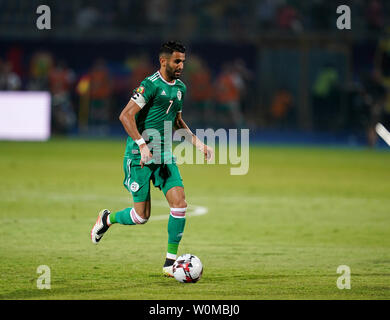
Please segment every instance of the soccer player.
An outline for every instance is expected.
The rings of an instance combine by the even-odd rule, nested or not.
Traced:
[[[152,75],[144,79],[138,88],[134,90],[134,94],[127,105],[121,113],[119,118],[128,135],[123,165],[125,174],[123,184],[133,196],[134,206],[112,213],[107,208],[101,211],[91,233],[92,242],[97,244],[110,226],[117,223],[125,225],[141,225],[147,222],[151,213],[150,181],[163,192],[170,207],[170,214],[168,222],[168,241],[166,258],[163,268],[164,275],[173,277],[172,266],[177,257],[178,247],[185,227],[187,206],[182,179],[170,146],[166,149],[166,144],[170,143],[171,136],[166,137],[167,133],[164,129],[167,122],[176,129],[184,129],[187,139],[202,152],[208,161],[213,157],[213,149],[200,141],[191,131],[182,118],[182,112],[183,100],[186,93],[186,85],[179,79],[183,70],[185,59],[185,47],[179,42],[170,41],[162,44],[159,54],[160,69]],[[150,129],[159,132],[160,139],[153,142],[155,135],[149,136],[148,145],[141,134]],[[160,148],[156,148],[157,143]],[[150,150],[149,146],[153,146]]]

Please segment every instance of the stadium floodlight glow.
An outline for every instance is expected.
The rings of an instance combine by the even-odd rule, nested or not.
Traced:
[[[377,123],[375,128],[378,135],[390,146],[390,133],[381,123]]]
[[[0,92],[0,140],[27,140],[44,141],[50,138],[51,101],[50,92],[19,92],[15,91],[13,92]]]

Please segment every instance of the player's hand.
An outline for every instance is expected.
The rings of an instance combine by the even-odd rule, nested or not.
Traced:
[[[145,144],[141,144],[143,145],[140,145],[141,158],[140,162],[141,168],[143,168],[145,163],[146,163],[151,160],[153,156],[150,151],[147,145]]]
[[[206,145],[204,145],[202,150],[204,154],[206,162],[207,161],[208,161],[212,160],[214,156],[214,152],[213,148],[210,147]]]

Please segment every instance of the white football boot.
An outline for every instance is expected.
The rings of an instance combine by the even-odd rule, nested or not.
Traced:
[[[97,244],[101,239],[106,231],[108,230],[109,226],[107,223],[107,218],[110,213],[109,209],[104,209],[99,212],[98,218],[96,222],[91,231],[91,237],[92,243]]]
[[[169,277],[174,277],[173,272],[173,265],[175,261],[175,260],[167,258],[163,267],[163,272],[164,276]]]

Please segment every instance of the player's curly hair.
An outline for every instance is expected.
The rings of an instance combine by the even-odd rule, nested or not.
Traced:
[[[185,53],[186,48],[185,47],[181,42],[175,41],[167,41],[161,45],[159,53],[160,57],[163,54],[171,54],[174,52],[178,52]]]

